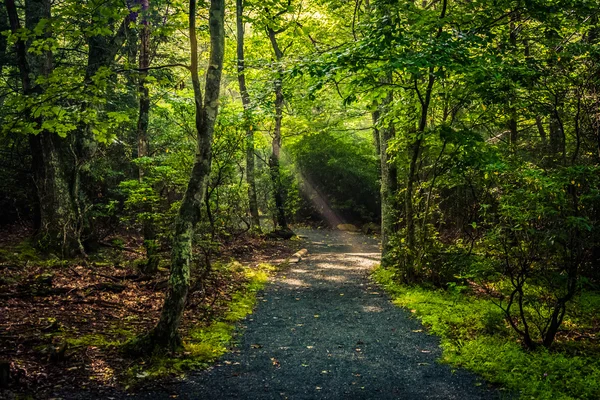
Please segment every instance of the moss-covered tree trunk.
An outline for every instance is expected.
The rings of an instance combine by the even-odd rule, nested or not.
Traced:
[[[65,139],[43,129],[43,118],[30,116],[30,121],[40,132],[29,137],[32,160],[33,181],[37,198],[39,220],[37,225],[36,241],[43,250],[66,256],[71,255],[80,248],[79,231],[76,220],[75,208],[72,199],[69,184],[70,177],[66,154],[67,150]],[[27,51],[28,44],[19,39],[14,47],[24,95],[34,97],[42,93],[45,89],[36,82],[37,77],[49,76],[53,69],[53,59],[51,51],[47,50],[40,53]],[[25,27],[30,31],[37,31],[41,21],[51,19],[51,0],[28,0],[25,4]],[[11,30],[14,34],[22,28],[14,0],[6,0],[5,4]],[[52,33],[46,29],[39,33],[39,40],[48,39]]]
[[[257,231],[261,231],[256,190],[254,161],[255,157],[254,138],[254,134],[252,124],[250,117],[250,99],[246,85],[245,74],[244,42],[243,5],[243,0],[236,0],[236,15],[237,37],[237,60],[238,80],[240,92],[244,109],[244,124],[246,131],[246,181],[248,186],[249,209],[251,220],[252,230]]]
[[[185,307],[190,283],[190,265],[192,257],[192,245],[195,228],[200,219],[200,212],[206,193],[207,180],[209,176],[214,127],[217,116],[224,51],[224,0],[211,0],[209,19],[210,41],[210,56],[205,85],[205,98],[203,102],[198,71],[198,55],[196,33],[196,0],[189,0],[189,30],[191,53],[191,71],[195,100],[196,117],[195,121],[198,143],[197,154],[188,185],[180,206],[176,220],[171,259],[171,267],[168,290],[158,324],[150,332],[133,342],[133,349],[138,351],[152,349],[174,351],[180,347],[181,341],[178,330]]]
[[[284,99],[282,83],[282,77],[283,73],[281,63],[283,55],[277,41],[276,33],[270,26],[267,30],[272,47],[276,57],[277,65],[277,75],[274,81],[275,100],[274,104],[275,110],[275,124],[273,132],[272,147],[272,153],[269,159],[270,176],[273,189],[273,195],[275,203],[276,221],[279,228],[275,230],[280,232],[285,236],[290,231],[285,213],[284,196],[283,194],[284,190],[281,180],[280,163],[281,141],[282,143],[281,133]]]

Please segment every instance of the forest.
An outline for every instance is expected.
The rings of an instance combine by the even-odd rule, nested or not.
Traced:
[[[278,392],[276,381],[238,398],[337,398],[386,398],[379,379],[404,380],[405,347],[390,349],[387,371],[366,362],[376,343],[406,340],[396,330],[421,343],[431,334],[438,341],[419,351],[431,359],[413,364],[436,373],[412,373],[424,390],[403,398],[484,398],[599,399],[600,389],[600,3],[596,0],[205,0],[0,0],[0,398],[124,398],[143,390],[181,398],[203,397],[172,382],[214,366],[244,368],[234,354],[257,351],[265,360],[259,370],[284,377],[292,361],[251,340],[261,318],[290,320],[293,335],[307,323],[295,314],[303,312],[325,332],[302,335],[302,350],[319,350],[317,337],[335,339],[344,306],[360,308],[397,324],[376,334],[359,317],[347,327],[346,336],[358,335],[350,350],[362,372],[348,370],[349,393],[331,372],[351,368],[301,360],[294,364],[303,374],[315,368],[313,379],[290,370],[291,378]],[[443,383],[465,379],[433,397],[433,374]],[[217,377],[205,376],[206,393],[217,393]],[[360,302],[364,293],[382,298],[375,306]],[[276,342],[282,333],[268,331],[266,342]],[[285,391],[311,384],[301,396]],[[275,303],[289,291],[291,303]],[[305,293],[315,303],[299,304]]]

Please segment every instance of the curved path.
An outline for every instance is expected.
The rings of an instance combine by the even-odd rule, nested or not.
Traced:
[[[308,230],[296,232],[304,237],[309,254],[306,259],[279,273],[260,298],[257,310],[245,320],[246,329],[236,352],[229,354],[210,370],[191,375],[184,381],[167,388],[163,394],[148,393],[139,397],[155,399],[161,398],[220,399],[487,399],[498,397],[496,392],[488,390],[472,375],[435,362],[440,356],[439,341],[423,332],[421,325],[404,311],[392,305],[387,296],[368,279],[369,272],[379,258],[378,244],[372,239],[353,233]]]

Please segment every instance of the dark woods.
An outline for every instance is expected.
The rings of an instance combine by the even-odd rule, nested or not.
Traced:
[[[494,302],[518,341],[529,350],[553,347],[572,304],[584,293],[596,293],[599,276],[600,143],[599,4],[593,1],[433,1],[429,2],[249,1],[95,1],[5,0],[0,3],[0,224],[29,232],[29,243],[48,258],[89,260],[99,250],[125,237],[137,240],[133,251],[144,255],[136,266],[143,275],[154,276],[161,266],[170,269],[164,306],[156,327],[128,342],[129,350],[139,354],[151,349],[175,351],[182,345],[178,330],[188,299],[193,271],[202,279],[210,273],[211,259],[224,246],[243,235],[290,239],[294,233],[290,225],[301,222],[333,227],[350,224],[381,233],[383,266],[402,284],[468,292]]]

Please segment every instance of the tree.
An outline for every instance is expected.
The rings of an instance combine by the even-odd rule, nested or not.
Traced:
[[[244,109],[244,124],[246,131],[246,179],[248,186],[248,191],[249,209],[251,217],[251,222],[254,230],[260,231],[260,224],[256,190],[255,173],[254,160],[255,162],[254,134],[251,116],[251,104],[250,99],[246,85],[244,47],[244,39],[243,0],[236,0],[236,16],[237,38],[237,67],[239,88]]]
[[[206,184],[210,171],[212,143],[215,124],[218,112],[221,78],[224,54],[224,0],[212,0],[210,4],[209,17],[210,45],[210,54],[203,98],[198,70],[198,48],[196,30],[196,22],[197,4],[196,0],[189,0],[189,30],[191,61],[190,65],[195,105],[195,122],[198,144],[196,157],[187,188],[181,203],[176,221],[171,256],[171,267],[168,290],[158,323],[151,331],[131,342],[130,348],[139,351],[154,349],[174,351],[181,346],[181,339],[178,330],[185,307],[190,283],[190,264],[192,260],[192,247],[195,228],[200,219],[200,212],[206,193]]]
[[[279,46],[277,39],[277,34],[283,32],[279,30],[275,31],[271,25],[266,28],[276,60],[276,75],[273,82],[274,86],[275,98],[274,104],[275,112],[275,117],[272,144],[272,150],[269,162],[271,181],[273,188],[273,196],[275,203],[276,220],[278,227],[278,231],[281,236],[288,238],[294,235],[288,227],[283,197],[283,193],[284,189],[281,182],[280,163],[282,137],[281,132],[283,113],[284,98],[282,82],[283,76],[283,71],[281,63],[284,55]]]
[[[41,115],[35,115],[28,109],[27,121],[30,125],[29,141],[32,157],[32,165],[34,185],[36,189],[38,210],[37,231],[36,237],[42,248],[51,251],[55,251],[62,255],[72,255],[74,251],[82,246],[79,240],[79,229],[76,223],[76,212],[69,183],[70,176],[67,155],[68,145],[65,139],[45,128],[44,119]],[[51,2],[44,0],[28,0],[25,5],[26,28],[31,35],[29,45],[23,37],[17,39],[16,46],[17,63],[20,72],[22,93],[25,99],[35,102],[43,94],[45,87],[39,82],[53,73],[53,60],[51,50],[43,50],[39,52],[29,51],[33,40],[43,41],[51,39],[51,32],[48,27],[48,22],[51,17]],[[5,4],[13,36],[21,32],[21,25],[14,0],[7,0]]]

